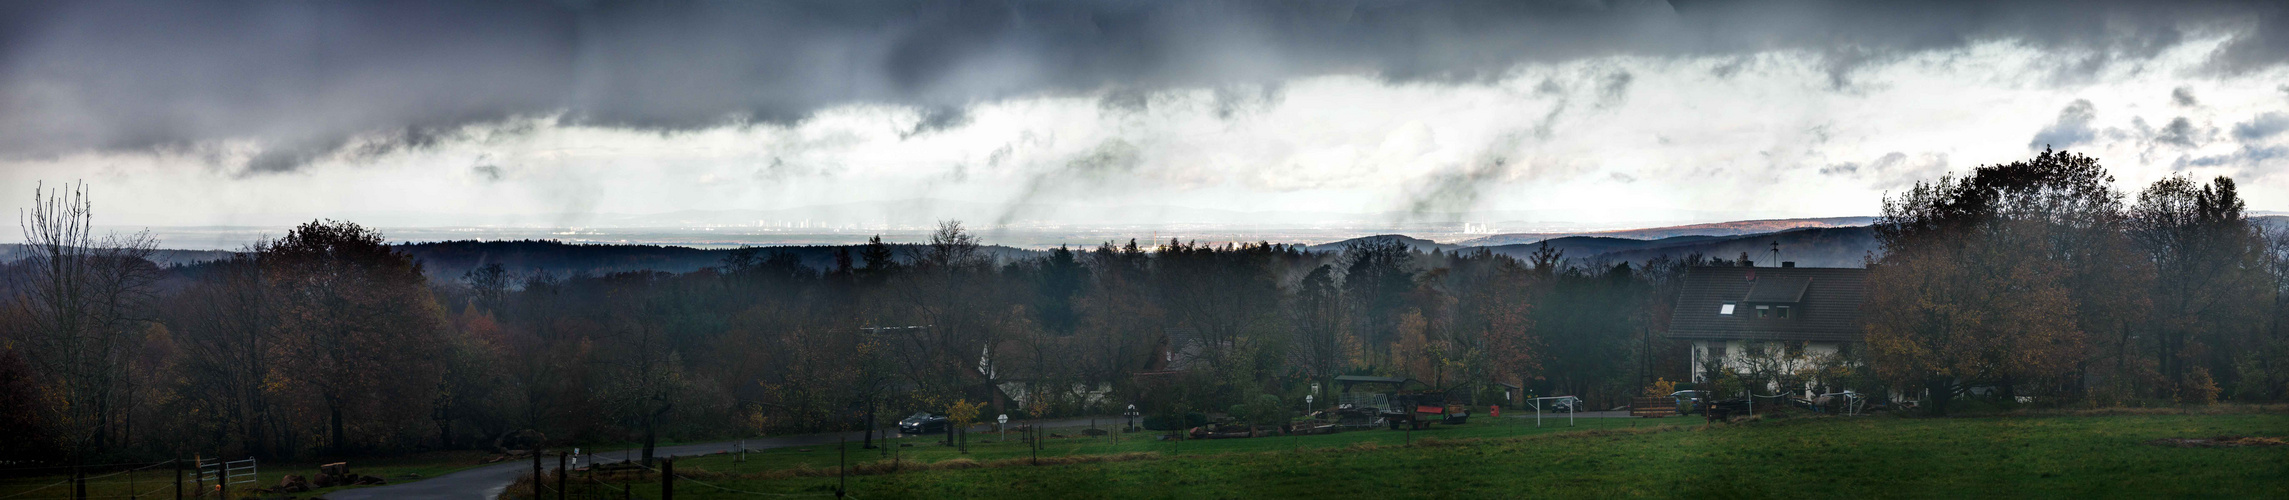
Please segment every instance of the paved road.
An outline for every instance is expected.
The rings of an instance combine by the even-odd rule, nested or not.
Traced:
[[[477,467],[432,478],[380,486],[339,491],[326,494],[324,498],[332,500],[409,499],[491,500],[496,498],[520,476],[531,471],[530,461],[515,461]],[[833,444],[846,437],[854,443],[863,439],[863,432],[849,432],[750,439],[745,441],[750,450]],[[741,441],[721,442],[657,447],[655,456],[691,456],[733,451]],[[600,451],[593,454],[596,463],[618,463],[627,458],[640,458],[640,450],[626,450]],[[1045,422],[1044,427],[1083,427],[1091,424],[1089,417]],[[1118,426],[1118,417],[1097,417],[1096,422],[1108,429]],[[554,468],[554,461],[544,460],[544,467]],[[903,436],[894,432],[892,437]]]

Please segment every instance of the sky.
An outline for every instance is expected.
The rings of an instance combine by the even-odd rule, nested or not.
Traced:
[[[744,210],[933,199],[1006,207],[976,225],[1056,216],[1061,207],[1175,207],[1226,211],[1379,214],[1401,221],[1469,222],[1485,213],[1561,213],[1582,223],[1684,213],[1686,218],[1872,216],[1885,195],[1919,182],[2056,148],[2097,156],[2127,193],[2166,175],[2235,176],[2254,210],[2289,207],[2289,2],[1337,1],[612,2],[46,1],[0,2],[0,191],[28,201],[35,186],[86,181],[103,225],[271,225],[317,218],[383,218],[399,225],[594,224],[602,215]]]

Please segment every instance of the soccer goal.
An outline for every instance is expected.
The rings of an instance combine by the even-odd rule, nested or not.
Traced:
[[[1840,413],[1847,416],[1856,416],[1863,413],[1867,402],[1863,395],[1850,390],[1841,392],[1820,394],[1815,397],[1815,401],[1842,401]],[[1831,408],[1835,407],[1831,404]]]
[[[1575,414],[1582,403],[1580,398],[1573,396],[1557,396],[1553,397],[1537,397],[1528,401],[1528,405],[1534,408],[1536,412],[1536,426],[1541,427],[1545,406],[1548,406],[1553,413],[1558,410],[1562,410],[1568,413],[1569,427],[1574,425]]]

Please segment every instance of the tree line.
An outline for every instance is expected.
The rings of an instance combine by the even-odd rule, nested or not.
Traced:
[[[1886,254],[1871,260],[1867,329],[1872,373],[1944,413],[1951,401],[1979,393],[2014,400],[2025,397],[2105,405],[2146,402],[2206,403],[2222,399],[2271,401],[2289,396],[2289,333],[2283,330],[2289,307],[2289,233],[2253,223],[2231,177],[2202,181],[2179,175],[2158,180],[2131,197],[2114,188],[2114,179],[2093,157],[2046,150],[2030,160],[1978,168],[1967,174],[1922,183],[1886,200],[1875,230]]]
[[[1021,417],[1116,413],[1133,403],[1152,415],[1223,411],[1271,399],[1280,410],[1298,405],[1315,382],[1329,398],[1337,374],[1399,375],[1463,393],[1500,387],[1614,399],[1629,396],[1648,378],[1682,369],[1686,355],[1658,334],[1682,270],[1721,259],[1660,259],[1645,265],[1571,262],[1553,249],[1524,260],[1479,251],[1422,253],[1394,239],[1366,240],[1336,252],[1312,252],[1288,244],[1106,243],[1093,249],[1056,248],[1037,258],[993,258],[960,222],[944,222],[926,244],[897,246],[880,241],[836,249],[831,266],[807,265],[792,252],[747,247],[699,271],[554,274],[483,265],[453,279],[426,279],[422,264],[393,249],[379,232],[349,222],[313,221],[219,261],[163,268],[143,259],[157,244],[143,235],[95,239],[84,186],[39,192],[26,219],[28,253],[8,263],[0,385],[1,450],[13,459],[86,460],[123,455],[334,456],[496,446],[506,435],[532,429],[552,443],[655,442],[664,439],[857,429],[883,425],[907,413],[969,405]]]
[[[38,191],[23,220],[28,246],[0,271],[0,460],[60,461],[193,455],[295,458],[493,447],[534,436],[554,445],[641,442],[647,451],[659,440],[877,428],[910,412],[977,408],[1018,418],[1117,413],[1132,403],[1149,415],[1269,415],[1297,407],[1317,383],[1327,404],[1337,375],[1404,376],[1463,397],[1492,401],[1503,391],[1580,396],[1603,408],[1685,377],[1693,360],[1688,343],[1663,338],[1687,270],[1751,262],[1692,255],[1628,263],[1571,259],[1550,247],[1521,259],[1478,250],[1421,252],[1395,239],[1364,239],[1330,253],[1271,243],[1112,242],[1025,258],[994,258],[960,222],[944,222],[925,244],[893,246],[880,240],[836,249],[825,267],[773,248],[745,248],[700,271],[550,274],[486,265],[440,280],[374,230],[344,221],[314,221],[213,263],[160,267],[145,258],[158,244],[143,235],[95,237],[84,186]],[[2282,323],[2289,298],[2289,238],[2252,224],[2231,180],[2163,179],[2129,200],[2092,158],[2046,151],[2033,159],[1939,179],[1886,198],[1876,230],[1885,252],[1871,257],[1864,354],[1828,376],[1867,382],[1862,392],[1905,394],[1942,411],[1962,397],[2095,405],[2283,399],[2289,352]]]

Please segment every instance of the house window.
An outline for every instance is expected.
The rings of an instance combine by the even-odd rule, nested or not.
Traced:
[[[1731,303],[1723,303],[1720,309],[1720,315],[1733,315],[1735,310],[1735,304]]]
[[[1761,319],[1769,317],[1771,313],[1771,306],[1761,305],[1756,306],[1756,317]]]
[[[1779,318],[1786,319],[1791,317],[1791,306],[1778,306],[1776,309],[1776,316]]]

